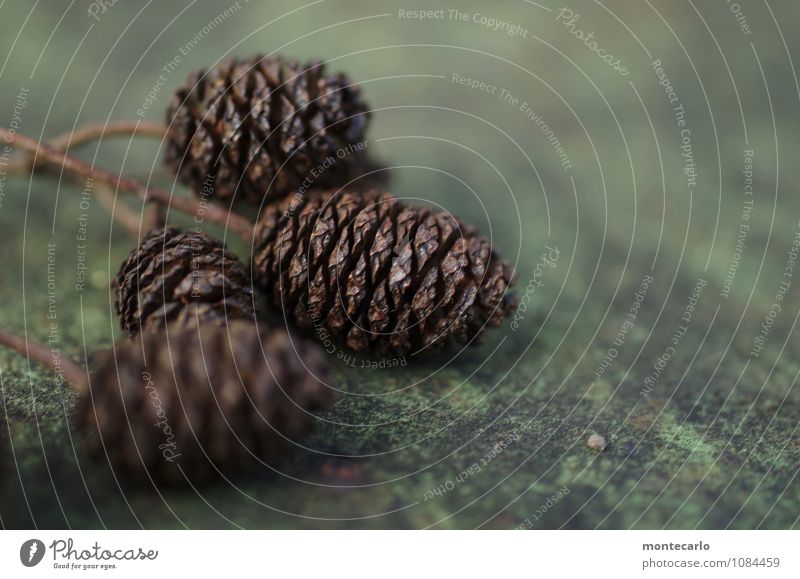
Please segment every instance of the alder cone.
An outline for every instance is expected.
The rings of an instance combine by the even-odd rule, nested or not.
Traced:
[[[125,341],[98,357],[89,388],[79,399],[75,415],[76,427],[87,433],[88,452],[93,458],[108,462],[116,473],[125,477],[162,483],[205,480],[216,472],[232,474],[277,456],[287,444],[310,431],[316,415],[332,405],[335,392],[323,383],[326,375],[325,355],[313,344],[292,342],[285,331],[269,331],[241,319],[225,326],[205,325],[171,327],[141,334],[142,340]]]
[[[308,178],[318,187],[329,187],[341,185],[377,167],[357,145],[364,142],[370,112],[357,87],[343,74],[327,75],[321,62],[302,64],[277,57],[257,57],[228,60],[211,69],[194,71],[172,97],[167,112],[168,135],[165,161],[194,192],[211,198],[230,200],[236,193],[236,199],[259,204],[264,198],[273,199],[294,191]],[[314,177],[311,171],[321,165],[325,167]]]
[[[132,336],[144,328],[158,327],[170,323],[184,323],[196,320],[223,322],[227,319],[254,317],[254,306],[252,288],[244,264],[234,255],[226,251],[223,244],[202,232],[185,232],[173,226],[152,231],[122,264],[114,282],[116,310],[123,330]]]
[[[508,291],[514,280],[513,269],[496,255],[488,241],[450,214],[407,206],[389,194],[373,190],[363,194],[344,191],[313,192],[266,208],[256,226],[252,270],[254,283],[267,294],[271,301],[304,328],[314,330],[321,338],[333,337],[356,351],[402,354],[441,347],[451,338],[461,343],[472,343],[487,326],[498,326],[516,304]]]

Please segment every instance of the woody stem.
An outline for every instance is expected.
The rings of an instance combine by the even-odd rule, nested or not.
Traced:
[[[87,162],[67,154],[48,143],[39,141],[23,134],[11,132],[0,126],[0,138],[13,145],[34,155],[34,163],[40,158],[45,161],[61,167],[70,172],[97,180],[118,189],[137,194],[143,202],[156,201],[168,207],[172,207],[181,212],[200,220],[224,226],[248,242],[252,239],[253,224],[246,218],[216,205],[208,204],[201,205],[198,201],[188,197],[174,196],[168,191],[98,168]]]
[[[73,132],[60,135],[51,140],[53,145],[60,148],[66,148],[70,146],[78,146],[102,137],[115,136],[124,136],[132,134],[157,138],[163,138],[167,132],[167,127],[159,123],[143,121],[115,121],[106,123],[96,122],[86,124],[80,127]]]
[[[124,136],[128,135],[145,136],[156,138],[163,138],[167,132],[167,128],[159,123],[143,121],[112,121],[107,123],[94,122],[83,125],[72,132],[61,134],[49,140],[50,144],[59,149],[66,149],[79,146],[92,141],[105,137]],[[33,166],[33,160],[27,156],[10,162],[7,168],[8,172],[20,173],[30,171]]]
[[[28,359],[48,367],[57,373],[61,373],[66,381],[79,390],[85,387],[86,381],[86,372],[74,362],[65,358],[55,358],[51,349],[41,344],[4,330],[0,329],[0,344],[24,356]]]
[[[95,196],[100,203],[117,223],[128,233],[133,236],[138,238],[143,232],[146,233],[155,227],[155,219],[152,214],[160,205],[153,205],[150,209],[149,215],[141,215],[123,202],[117,202],[115,192],[108,184],[100,182],[95,189]]]

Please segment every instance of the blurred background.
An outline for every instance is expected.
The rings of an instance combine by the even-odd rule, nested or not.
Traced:
[[[237,55],[278,54],[303,60],[319,57],[357,81],[373,110],[368,147],[392,167],[391,193],[417,203],[437,205],[476,225],[517,269],[517,293],[527,305],[513,328],[508,320],[476,349],[415,361],[397,371],[353,369],[331,360],[338,385],[348,393],[307,441],[273,469],[211,488],[163,492],[124,485],[107,470],[83,463],[67,423],[74,397],[47,372],[6,351],[0,352],[5,463],[3,477],[4,525],[52,527],[258,527],[723,528],[796,528],[800,509],[797,395],[798,237],[800,233],[798,79],[798,3],[570,1],[455,2],[428,6],[386,1],[246,2],[5,2],[0,3],[0,109],[4,125],[37,138],[54,137],[88,122],[121,119],[162,122],[169,97],[191,71]],[[109,280],[135,244],[95,201],[81,224],[81,186],[57,173],[13,175],[0,174],[0,317],[3,327],[46,342],[55,322],[56,348],[81,363],[122,336],[113,316]],[[159,139],[107,139],[73,152],[97,165],[184,192],[162,164]],[[79,228],[86,228],[88,286],[75,291]],[[603,451],[586,446],[594,432],[608,441]],[[229,246],[246,259],[249,247],[228,238]],[[542,255],[559,255],[542,267]]]

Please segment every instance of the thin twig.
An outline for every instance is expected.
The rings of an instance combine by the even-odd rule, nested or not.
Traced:
[[[115,192],[108,184],[100,182],[95,189],[95,197],[117,223],[119,223],[125,231],[138,238],[143,228],[145,233],[150,229],[149,224],[147,219],[143,219],[141,215],[130,208],[123,201],[117,202]],[[143,210],[147,209],[146,205]]]
[[[73,147],[77,147],[95,140],[106,137],[125,136],[131,135],[140,136],[147,136],[155,138],[163,138],[167,132],[167,127],[158,123],[142,121],[113,121],[107,123],[95,122],[84,125],[69,133],[63,133],[49,140],[50,144],[56,148],[65,150]],[[7,173],[27,173],[33,168],[33,160],[28,154],[12,160],[7,167]]]
[[[148,186],[141,182],[98,168],[87,162],[67,154],[48,143],[39,141],[23,134],[11,132],[0,126],[0,139],[34,155],[34,163],[39,158],[52,164],[63,167],[67,171],[105,183],[115,188],[137,194],[143,202],[156,201],[200,220],[226,227],[249,243],[252,238],[253,225],[249,220],[242,216],[214,204],[203,204],[189,197],[175,196],[163,189]]]
[[[54,356],[52,350],[42,344],[4,330],[0,329],[0,344],[24,356],[30,360],[41,364],[62,375],[65,380],[78,390],[84,389],[86,384],[86,371],[74,362],[66,358]]]
[[[102,137],[135,135],[140,136],[147,136],[161,139],[167,134],[167,127],[159,123],[143,121],[113,121],[106,123],[96,122],[84,124],[71,133],[64,133],[49,140],[54,146],[65,149],[68,147],[79,146]]]
[[[158,202],[151,205],[150,210],[147,216],[148,218],[146,225],[146,231],[150,231],[166,226],[166,214],[164,206]]]

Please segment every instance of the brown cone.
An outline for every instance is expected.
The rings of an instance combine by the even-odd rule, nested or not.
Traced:
[[[102,461],[108,460],[117,475],[140,479],[147,473],[157,482],[201,481],[218,470],[226,476],[261,461],[275,457],[282,447],[310,430],[317,414],[332,405],[335,392],[323,383],[326,373],[325,357],[314,345],[292,342],[284,331],[267,331],[241,319],[227,325],[182,326],[142,334],[142,340],[126,341],[98,358],[89,389],[79,399],[75,416],[77,429],[88,433],[89,454]]]
[[[184,323],[198,319],[205,321],[224,321],[228,319],[254,317],[253,294],[245,267],[236,256],[226,251],[222,243],[201,232],[189,233],[173,227],[152,231],[123,263],[115,280],[115,307],[123,330],[132,336],[144,328],[158,327],[170,323]]]
[[[253,261],[254,283],[268,294],[272,302],[302,327],[328,333],[354,350],[403,354],[441,346],[450,337],[464,344],[481,334],[485,326],[498,326],[515,305],[507,290],[513,282],[512,268],[495,254],[487,240],[476,235],[475,231],[450,215],[423,208],[408,207],[390,195],[376,191],[358,193],[329,191],[298,195],[266,209],[256,228]]]
[[[167,114],[169,131],[165,161],[194,192],[211,198],[227,200],[236,195],[236,199],[258,204],[265,198],[275,199],[295,190],[309,178],[315,186],[327,187],[340,185],[375,168],[367,159],[365,150],[355,152],[348,148],[364,141],[369,114],[358,88],[343,74],[326,75],[323,64],[312,62],[305,65],[275,57],[257,56],[249,59],[227,61],[211,69],[194,71],[171,99]],[[329,159],[335,162],[315,176],[311,172]]]

